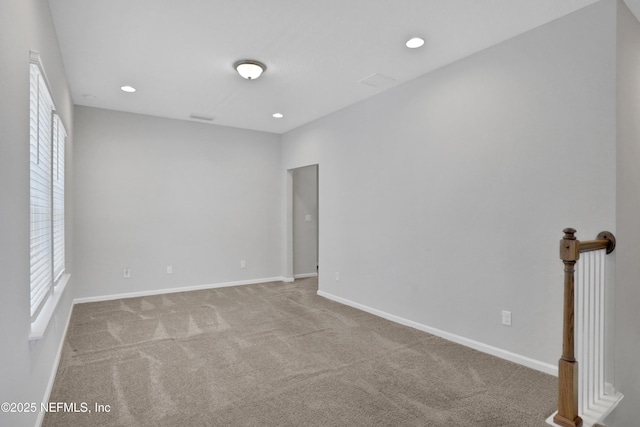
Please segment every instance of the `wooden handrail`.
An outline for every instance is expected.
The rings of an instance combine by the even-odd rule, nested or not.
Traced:
[[[606,249],[609,254],[615,249],[615,238],[611,232],[603,232],[599,233],[596,240],[581,242],[575,238],[576,229],[567,228],[563,230],[565,234],[560,243],[560,258],[564,264],[564,298],[563,321],[563,336],[562,355],[559,361],[558,380],[558,411],[553,420],[558,424],[565,427],[578,427],[582,426],[582,420],[578,413],[578,363],[575,359],[574,350],[574,330],[575,326],[574,319],[575,315],[574,298],[574,266],[579,259],[580,253],[602,249]]]
[[[606,249],[606,253],[609,254],[615,249],[616,243],[615,237],[611,232],[604,231],[599,233],[596,240],[581,242],[579,244],[579,249],[580,253],[602,249]]]

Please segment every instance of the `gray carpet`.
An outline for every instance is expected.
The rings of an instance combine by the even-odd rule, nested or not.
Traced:
[[[85,401],[88,412],[47,413],[43,426],[486,426],[546,426],[544,419],[555,410],[556,384],[555,378],[319,297],[315,278],[286,283],[271,283],[81,304],[74,308],[50,402],[75,402],[81,412]],[[110,405],[110,412],[95,412],[95,404]]]

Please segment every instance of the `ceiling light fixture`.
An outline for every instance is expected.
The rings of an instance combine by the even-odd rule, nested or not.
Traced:
[[[272,116],[275,118],[282,118],[285,116],[281,113],[274,113]]]
[[[125,92],[130,93],[136,92],[136,88],[133,87],[128,85],[124,85],[126,86],[121,86],[121,88],[120,89]]]
[[[240,75],[242,77],[249,80],[253,80],[259,78],[264,71],[266,71],[267,66],[262,63],[254,60],[242,60],[235,63],[234,67]]]
[[[425,42],[423,38],[415,37],[410,39],[406,42],[406,46],[411,49],[413,49],[418,48],[423,46]]]

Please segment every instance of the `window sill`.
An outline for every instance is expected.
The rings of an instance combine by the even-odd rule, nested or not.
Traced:
[[[70,274],[64,274],[57,285],[54,288],[54,292],[48,299],[35,320],[31,324],[31,330],[29,336],[29,341],[35,341],[43,338],[47,328],[60,300],[70,278]]]

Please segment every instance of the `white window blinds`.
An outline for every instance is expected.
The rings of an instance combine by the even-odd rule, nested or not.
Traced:
[[[52,168],[52,204],[53,225],[53,275],[55,283],[59,280],[65,269],[65,256],[64,197],[64,152],[66,133],[59,116],[54,113],[53,120],[53,132],[52,145],[53,149]]]
[[[39,64],[33,61],[30,65],[30,262],[31,268],[30,293],[31,317],[35,317],[52,291],[55,281],[61,276],[64,269],[64,141],[66,133],[59,117],[55,114],[54,105]]]

